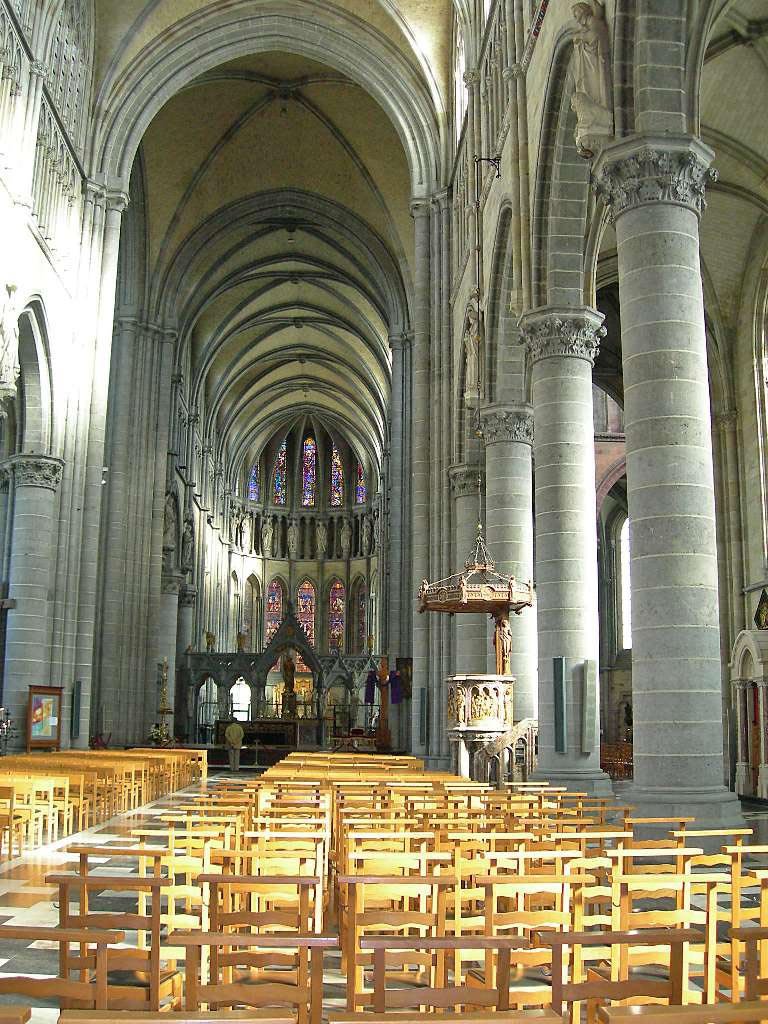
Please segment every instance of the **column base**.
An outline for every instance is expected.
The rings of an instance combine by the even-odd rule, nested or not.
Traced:
[[[742,762],[736,764],[735,788],[736,793],[742,796],[748,796],[752,795],[752,784],[751,769],[749,764]]]
[[[642,788],[629,783],[617,794],[622,803],[630,805],[634,817],[694,818],[696,820],[685,827],[691,829],[714,829],[743,828],[745,824],[739,796],[724,787],[709,789],[687,789]],[[662,825],[657,828],[653,826],[639,827],[636,831],[641,838],[662,838],[668,836],[669,828]],[[704,845],[697,840],[695,845]]]
[[[569,790],[597,797],[613,797],[613,785],[609,776],[600,769],[591,769],[583,772],[574,767],[555,770],[550,770],[538,768],[528,779],[532,782],[548,782],[555,786],[564,786]]]
[[[440,772],[451,772],[452,768],[450,755],[429,755],[424,757],[426,770]]]

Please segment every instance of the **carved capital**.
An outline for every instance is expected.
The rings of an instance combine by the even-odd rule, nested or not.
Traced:
[[[735,430],[738,422],[738,414],[736,410],[731,410],[718,414],[713,417],[713,423],[717,430],[723,433]]]
[[[717,181],[717,172],[709,166],[715,154],[696,138],[685,136],[656,137],[636,135],[604,150],[596,162],[593,178],[593,189],[596,195],[606,206],[611,222],[628,210],[659,202],[684,206],[699,215],[705,207],[705,189],[707,182]]]
[[[480,73],[478,69],[467,69],[463,75],[463,79],[464,83],[468,88],[479,84],[481,77]]]
[[[39,61],[32,61],[29,66],[29,72],[31,76],[35,76],[44,79],[48,76],[48,67],[43,63]]]
[[[542,307],[524,315],[520,320],[521,336],[533,364],[543,358],[564,357],[584,359],[593,365],[599,350],[599,340],[606,335],[606,329],[602,326],[603,314],[587,307]]]
[[[475,495],[478,489],[478,477],[480,477],[480,484],[481,488],[484,481],[484,473],[480,466],[466,464],[457,464],[449,467],[449,476],[453,497],[464,497]]]
[[[194,607],[196,603],[197,593],[196,589],[187,587],[180,591],[179,602],[180,606],[189,608]]]
[[[8,463],[13,473],[16,487],[25,486],[36,487],[56,491],[61,481],[64,463],[61,459],[50,456],[21,454],[12,456]]]
[[[486,445],[504,442],[515,442],[533,445],[533,412],[529,406],[522,407],[504,406],[489,406],[481,410],[481,418],[484,441]]]
[[[163,574],[161,581],[161,590],[164,595],[179,595],[180,589],[184,578],[176,574],[170,575]]]

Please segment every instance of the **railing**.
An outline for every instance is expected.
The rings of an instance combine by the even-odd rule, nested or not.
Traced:
[[[32,188],[32,209],[40,234],[54,256],[65,261],[72,252],[80,219],[82,196],[82,176],[76,159],[47,99],[43,96],[40,109]]]
[[[9,13],[0,0],[0,151],[7,152],[10,147],[16,113],[16,108],[21,89],[22,78],[27,60],[24,48]]]

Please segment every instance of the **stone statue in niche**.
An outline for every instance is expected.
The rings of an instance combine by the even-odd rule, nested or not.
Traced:
[[[245,510],[239,509],[235,514],[233,518],[234,535],[233,539],[236,546],[241,549],[244,547],[244,531],[246,516]]]
[[[575,91],[570,104],[577,117],[575,140],[579,154],[589,160],[613,136],[614,130],[612,85],[611,78],[609,36],[604,4],[599,0],[575,3],[571,8],[579,28],[574,38],[572,63]]]
[[[480,345],[479,314],[474,298],[468,305],[466,310],[462,343],[464,352],[465,368],[464,397],[467,405],[476,405],[478,398],[478,386],[480,371],[480,363],[479,359]]]
[[[342,558],[349,558],[351,550],[352,530],[349,520],[344,519],[340,531],[341,552]]]
[[[273,528],[271,519],[268,517],[263,520],[261,531],[262,553],[263,557],[267,558],[272,557],[273,541]]]
[[[183,571],[191,571],[194,564],[194,525],[192,515],[186,515],[184,521],[184,525],[182,537],[182,550],[181,567]]]
[[[14,397],[16,393],[16,386],[20,371],[18,350],[19,346],[19,339],[18,316],[16,302],[16,285],[10,284],[5,286],[5,294],[0,321],[0,400],[7,397]]]
[[[315,528],[316,552],[319,559],[324,557],[327,551],[328,535],[327,527],[326,523],[321,520],[317,520]]]
[[[172,494],[167,493],[165,502],[163,544],[163,548],[169,551],[175,551],[177,540],[177,518],[176,503]]]
[[[291,520],[287,532],[287,541],[289,558],[294,559],[298,558],[299,548],[299,529],[295,520]]]
[[[372,542],[373,530],[370,518],[371,517],[365,516],[363,523],[362,550],[363,555],[367,557],[372,553]]]

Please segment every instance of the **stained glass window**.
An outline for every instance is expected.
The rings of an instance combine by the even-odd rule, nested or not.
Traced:
[[[331,464],[331,474],[330,503],[332,507],[339,507],[343,504],[344,496],[344,480],[343,465],[339,451],[334,444],[332,451]]]
[[[345,617],[345,589],[342,583],[336,579],[331,587],[329,599],[329,617],[328,624],[329,650],[336,650],[343,651],[344,647]]]
[[[248,480],[247,493],[248,500],[253,501],[259,501],[260,495],[260,482],[259,465],[257,461],[252,467]]]
[[[357,468],[356,487],[356,495],[355,500],[357,504],[362,504],[366,502],[367,498],[367,489],[364,470],[362,464],[358,462]]]
[[[315,623],[316,603],[315,588],[309,580],[304,580],[299,587],[297,593],[297,617],[310,644],[315,647]],[[307,672],[308,668],[302,658],[298,655],[296,665],[298,672]]]
[[[265,622],[265,643],[268,644],[276,632],[283,617],[283,587],[281,583],[278,579],[273,579],[270,583],[267,592],[267,602]]]
[[[367,592],[365,584],[361,582],[357,589],[356,600],[356,645],[358,653],[362,653],[366,650],[367,638]]]
[[[285,505],[287,493],[286,469],[287,459],[287,442],[284,440],[278,452],[274,472],[273,503],[276,505]]]
[[[310,507],[315,505],[316,489],[317,445],[313,437],[307,437],[303,444],[302,463],[302,506]]]

